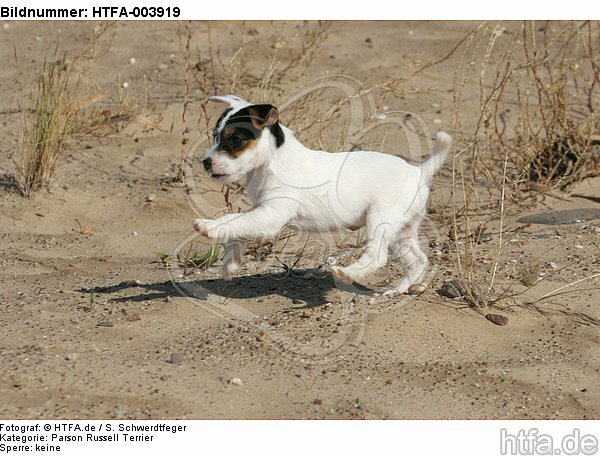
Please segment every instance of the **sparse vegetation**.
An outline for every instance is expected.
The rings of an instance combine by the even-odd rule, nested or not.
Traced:
[[[19,190],[24,196],[28,196],[48,186],[54,176],[67,139],[71,137],[83,137],[89,135],[106,135],[105,127],[114,127],[132,119],[132,114],[136,104],[122,93],[122,88],[119,84],[114,95],[109,97],[97,84],[94,79],[93,70],[96,60],[110,49],[113,36],[113,23],[97,24],[83,47],[74,53],[68,54],[61,50],[60,35],[58,36],[52,57],[44,60],[37,79],[37,89],[29,95],[24,107],[17,165],[17,181]],[[99,101],[107,97],[111,99],[111,104],[118,107],[115,111],[99,106]]]
[[[507,279],[511,269],[502,266],[500,258],[504,244],[505,216],[519,207],[533,203],[539,195],[547,192],[566,191],[586,177],[598,174],[598,154],[594,152],[600,127],[599,104],[600,63],[596,49],[600,38],[600,27],[597,23],[587,22],[550,23],[524,22],[518,33],[507,32],[502,24],[485,23],[468,35],[453,53],[460,53],[454,77],[454,117],[457,141],[463,148],[453,161],[452,194],[447,207],[450,211],[451,238],[455,241],[454,256],[460,282],[467,292],[466,300],[476,307],[485,307],[515,296],[510,286],[496,287],[498,278]],[[494,220],[499,221],[499,234],[495,237],[496,249],[483,248],[473,237],[477,228]],[[479,91],[479,118],[473,131],[467,131],[462,120],[463,112],[472,107],[473,101],[468,99],[468,93],[476,85]],[[519,280],[528,287],[537,283],[534,269],[526,268],[520,271]],[[491,267],[481,267],[482,262],[489,263]]]

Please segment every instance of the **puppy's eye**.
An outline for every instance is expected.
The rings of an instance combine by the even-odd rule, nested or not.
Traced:
[[[240,136],[235,135],[235,136],[230,137],[228,141],[232,149],[238,149],[244,144],[245,140]]]

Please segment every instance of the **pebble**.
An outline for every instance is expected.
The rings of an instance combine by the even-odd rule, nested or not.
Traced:
[[[576,249],[584,249],[584,246],[580,244],[578,244],[574,246]]]
[[[228,382],[230,385],[241,386],[243,385],[243,383],[241,379],[237,377],[232,377]]]
[[[3,29],[6,30],[8,30],[10,28],[10,24],[8,23],[4,23],[3,25]]]
[[[141,316],[138,314],[134,314],[127,316],[126,319],[128,322],[132,322],[141,320]]]
[[[456,299],[454,298],[462,297],[465,293],[463,287],[457,280],[453,279],[452,280],[446,281],[438,291],[441,296],[447,297],[451,299]]]
[[[127,88],[129,87],[129,83],[127,82],[123,82],[122,84],[122,88]]]
[[[494,236],[493,235],[492,233],[483,233],[478,236],[476,236],[476,239],[475,239],[478,244],[484,243],[492,241]]]
[[[298,305],[305,304],[306,304],[305,301],[298,299],[292,299],[292,304]]]
[[[596,234],[600,234],[600,227],[595,227],[594,229],[594,233]]]
[[[150,194],[146,196],[146,201],[151,202],[155,200],[156,199],[156,195],[154,194]]]
[[[312,315],[312,311],[308,310],[304,310],[301,316],[303,318],[310,318]]]
[[[433,120],[433,123],[437,125],[442,124],[442,120],[438,118],[437,118]]]
[[[102,321],[97,324],[98,327],[113,327],[114,325],[114,323],[110,321]]]
[[[258,336],[256,340],[261,343],[265,341],[267,338],[267,333],[265,332],[261,332]]]
[[[134,64],[136,63],[136,59],[133,57],[131,57],[128,62],[128,63],[133,65]]]
[[[554,262],[550,262],[549,264],[550,268],[555,269],[559,268],[558,267],[556,263]]]
[[[416,283],[411,285],[408,289],[408,293],[414,295],[423,294],[426,290],[427,286],[425,284],[417,283]]]
[[[320,399],[315,399],[313,402],[313,404],[318,405],[322,405],[322,400]]]
[[[170,356],[169,363],[176,365],[181,365],[182,363],[182,356],[175,352],[172,352]]]
[[[508,322],[508,318],[504,316],[496,314],[486,314],[485,317],[487,320],[497,325],[501,326],[505,326]]]
[[[163,70],[165,70],[169,68],[167,64],[161,63],[158,65],[158,69],[162,71]]]
[[[138,232],[134,231],[132,233],[133,236],[137,236],[138,234]]]

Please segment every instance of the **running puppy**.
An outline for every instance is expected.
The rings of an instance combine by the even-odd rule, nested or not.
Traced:
[[[253,105],[233,95],[210,98],[228,104],[229,108],[222,114],[214,129],[214,145],[204,154],[203,167],[213,178],[223,182],[234,182],[246,176],[248,194],[254,206],[250,212],[225,215],[215,220],[195,219],[193,223],[195,229],[212,240],[226,243],[223,270],[224,278],[230,278],[241,268],[243,240],[259,236],[275,237],[285,225],[291,222],[313,231],[328,231],[342,228],[357,229],[366,225],[366,248],[355,262],[345,267],[331,266],[332,273],[345,279],[361,282],[386,264],[389,255],[401,262],[406,272],[399,284],[385,293],[405,293],[412,284],[421,280],[427,270],[428,260],[418,245],[418,230],[425,213],[429,192],[428,183],[444,162],[452,144],[451,136],[442,132],[438,133],[436,147],[424,163],[415,167],[398,157],[382,153],[363,151],[336,153],[310,150],[300,143],[289,129],[279,124],[278,109],[268,104]]]

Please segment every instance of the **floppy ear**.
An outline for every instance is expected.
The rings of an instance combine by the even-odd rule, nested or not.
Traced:
[[[219,96],[215,96],[209,97],[209,101],[224,103],[228,104],[232,108],[236,109],[240,109],[244,107],[250,106],[252,104],[244,100],[239,97],[229,94],[231,95]]]
[[[249,109],[251,120],[254,125],[259,128],[270,128],[278,122],[279,113],[277,108],[269,104],[262,104],[260,105],[252,105]]]

